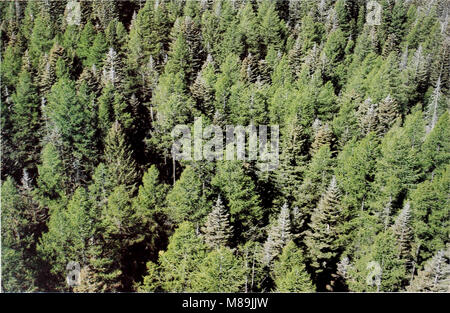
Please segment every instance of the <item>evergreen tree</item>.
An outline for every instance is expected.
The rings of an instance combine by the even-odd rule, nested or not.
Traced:
[[[194,276],[199,272],[202,261],[206,259],[206,247],[203,243],[201,237],[195,234],[194,226],[188,222],[182,222],[171,237],[166,251],[160,252],[159,261],[161,286],[164,290],[172,292],[179,292],[192,290],[194,287]]]
[[[218,248],[222,246],[226,246],[229,242],[232,235],[232,226],[229,225],[229,215],[226,211],[221,199],[219,195],[212,211],[208,214],[205,225],[202,229],[204,235],[205,241],[208,246],[212,248]]]
[[[243,167],[239,161],[223,161],[218,164],[216,174],[212,180],[212,185],[218,188],[226,201],[226,205],[230,210],[231,222],[236,232],[249,237],[253,235],[257,232],[256,228],[264,216],[260,204],[260,200],[255,190],[255,185],[251,179],[244,171]]]
[[[20,74],[15,93],[11,97],[13,105],[11,120],[13,124],[13,129],[12,140],[15,150],[12,156],[16,161],[18,168],[31,168],[38,160],[40,144],[39,139],[42,123],[41,119],[40,104],[35,86],[28,71],[25,68]]]
[[[277,219],[271,227],[269,232],[268,237],[264,245],[264,251],[263,262],[267,265],[271,263],[273,259],[277,257],[283,250],[287,243],[291,240],[292,236],[291,232],[290,211],[286,202],[282,207]]]
[[[93,226],[89,216],[90,205],[86,191],[81,186],[75,192],[66,207],[59,207],[53,210],[48,224],[48,231],[42,235],[39,243],[38,250],[40,255],[51,267],[50,273],[53,275],[58,290],[65,290],[67,287],[65,280],[67,264],[71,261],[83,264],[87,261],[88,240],[93,236]]]
[[[424,163],[425,170],[428,176],[433,176],[440,170],[445,169],[445,164],[448,164],[450,160],[450,138],[446,134],[446,132],[449,128],[449,113],[447,112],[440,117],[435,126],[427,136],[423,144],[422,148]]]
[[[408,201],[397,217],[393,226],[393,231],[395,235],[398,242],[399,257],[405,260],[409,260],[411,256],[411,242],[412,238],[411,221],[411,213],[410,204]]]
[[[335,176],[333,177],[327,190],[323,195],[317,207],[312,214],[311,218],[310,229],[305,234],[305,240],[308,250],[309,257],[311,261],[311,265],[317,273],[321,273],[330,271],[335,267],[340,248],[336,241],[339,235],[338,228],[341,221],[341,210],[339,200],[340,194]]]
[[[95,132],[90,123],[91,114],[89,111],[90,100],[86,99],[89,96],[81,93],[77,94],[75,83],[64,76],[53,86],[49,98],[48,106],[45,107],[45,113],[48,120],[46,127],[49,138],[47,140],[53,143],[58,148],[63,165],[67,171],[67,175],[71,182],[75,185],[79,184],[82,179],[84,179],[89,169],[87,162],[91,161],[94,157],[95,150],[93,149],[95,144],[94,138]]]
[[[417,187],[411,194],[411,220],[414,236],[420,245],[419,258],[419,263],[431,257],[433,252],[444,248],[450,231],[450,225],[448,217],[450,213],[450,207],[448,203],[448,190],[450,182],[450,166],[447,165],[440,174],[437,175],[432,179],[420,183]]]
[[[209,253],[202,261],[198,267],[198,269],[192,276],[192,286],[190,290],[196,292],[237,292],[241,290],[245,282],[245,271],[241,259],[233,255],[233,251],[226,247],[221,247]]]
[[[293,241],[290,241],[284,248],[279,260],[275,261],[274,268],[274,280],[277,292],[312,292],[316,290],[307,271],[304,262],[304,257],[302,251],[297,247]]]
[[[324,145],[319,149],[310,162],[304,174],[305,179],[298,190],[295,195],[296,200],[295,204],[305,216],[310,216],[318,203],[323,192],[325,192],[330,180],[332,176],[332,169],[333,163],[332,156],[329,145]]]
[[[104,153],[106,164],[108,168],[108,172],[114,179],[117,186],[122,184],[131,190],[134,190],[137,177],[136,166],[135,162],[127,144],[120,124],[116,121],[112,126],[105,141],[105,149]]]
[[[187,166],[182,173],[180,177],[176,182],[171,191],[167,195],[167,208],[166,208],[168,216],[176,223],[180,223],[184,221],[200,222],[207,213],[206,209],[208,205],[205,196],[202,182],[196,171],[191,166]]]
[[[38,176],[37,180],[38,192],[38,199],[45,205],[49,205],[53,202],[57,201],[64,197],[66,189],[68,184],[63,165],[59,154],[56,148],[52,143],[48,143],[43,147],[41,154],[41,163],[38,167]]]
[[[1,183],[2,212],[1,216],[2,230],[2,245],[1,249],[2,255],[2,290],[5,292],[13,292],[34,291],[38,288],[36,280],[38,271],[35,268],[37,260],[35,252],[33,248],[36,244],[33,232],[33,222],[30,209],[10,177]]]
[[[410,286],[406,287],[409,292],[448,292],[450,286],[449,279],[450,274],[449,251],[448,244],[446,250],[440,250],[426,263],[424,268],[415,276]]]
[[[406,275],[406,271],[404,262],[398,258],[397,240],[391,230],[380,233],[373,237],[372,243],[366,246],[356,254],[354,264],[348,269],[348,278],[346,282],[350,290],[356,292],[370,291],[372,292],[377,291],[392,292],[400,290],[401,285]]]

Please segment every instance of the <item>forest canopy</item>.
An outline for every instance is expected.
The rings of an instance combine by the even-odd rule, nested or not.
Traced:
[[[47,1],[4,1],[0,2],[1,58],[1,290],[9,292],[66,291],[75,292],[252,292],[377,291],[450,292],[450,33],[448,0],[403,0],[221,0]],[[196,117],[206,125],[278,125],[280,134],[278,167],[270,171],[260,170],[255,160],[179,160],[172,157],[172,129],[181,123],[193,128]],[[68,269],[77,271],[75,283],[69,284]]]

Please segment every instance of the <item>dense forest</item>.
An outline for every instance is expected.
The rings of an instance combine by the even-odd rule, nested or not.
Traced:
[[[84,292],[261,292],[380,291],[450,292],[450,49],[449,2],[445,0],[236,0],[42,1],[1,1],[1,289],[10,292],[57,291]],[[205,125],[280,125],[279,167],[271,171],[261,171],[253,160],[176,160],[171,153],[173,128],[178,124],[192,125],[199,116]],[[77,284],[68,284],[68,266],[75,261],[80,267]],[[380,24],[367,22],[379,5]]]

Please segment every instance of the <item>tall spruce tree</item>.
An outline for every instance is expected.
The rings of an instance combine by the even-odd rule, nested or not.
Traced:
[[[219,195],[212,211],[208,214],[205,225],[202,229],[203,234],[207,245],[212,248],[217,248],[228,245],[231,238],[233,229],[229,222],[229,214],[226,210]]]
[[[305,243],[308,249],[308,256],[312,265],[317,274],[333,270],[337,262],[337,258],[341,247],[338,246],[337,240],[339,236],[339,225],[341,221],[340,192],[338,188],[336,177],[335,179],[334,175],[327,190],[323,195],[317,207],[312,213],[311,220],[309,227],[305,234]]]

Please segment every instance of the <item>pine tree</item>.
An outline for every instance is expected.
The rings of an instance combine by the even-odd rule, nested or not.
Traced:
[[[264,245],[264,251],[263,262],[268,265],[281,253],[286,245],[292,238],[290,216],[290,211],[286,202],[282,207],[277,219],[271,227],[269,232],[268,237]]]
[[[1,216],[2,230],[2,244],[1,248],[2,258],[2,292],[12,292],[35,291],[37,287],[35,267],[37,262],[33,247],[36,243],[32,229],[32,221],[29,216],[30,210],[13,181],[11,176],[1,183],[2,212]]]
[[[439,250],[425,265],[424,269],[420,270],[411,283],[412,284],[407,287],[407,291],[412,292],[448,292],[450,287],[450,265],[449,258],[450,260],[449,246],[447,245],[447,250]]]
[[[96,21],[102,29],[106,29],[110,22],[115,18],[117,18],[118,14],[118,7],[117,9],[118,4],[114,1],[110,0],[100,0],[92,4],[93,11],[92,14]]]
[[[333,177],[327,190],[323,195],[317,207],[312,214],[311,218],[310,229],[305,234],[305,242],[308,249],[309,257],[311,261],[311,266],[315,269],[316,273],[326,272],[333,269],[336,263],[340,247],[337,244],[336,240],[339,236],[338,229],[341,217],[341,210],[339,202],[340,193],[337,184],[336,178]]]
[[[435,251],[445,248],[450,228],[450,223],[448,217],[450,213],[450,207],[448,204],[448,189],[450,185],[450,167],[448,164],[440,173],[435,175],[432,179],[427,180],[417,185],[416,189],[411,192],[411,222],[415,239],[420,243],[419,260],[419,265],[424,260],[430,258]]]
[[[377,131],[378,134],[383,135],[391,128],[400,115],[400,109],[397,101],[389,95],[378,104],[378,115],[377,122],[378,120]]]
[[[110,47],[103,62],[102,82],[104,86],[109,84],[116,88],[121,88],[123,80],[123,71],[121,62],[120,57],[116,51],[111,47]]]
[[[37,92],[34,84],[28,71],[25,69],[20,73],[18,83],[16,87],[16,91],[12,96],[12,102],[13,104],[11,120],[13,124],[12,142],[15,147],[15,151],[12,157],[16,159],[18,168],[31,168],[38,160],[40,144],[39,139],[42,123],[41,118],[40,105]]]
[[[419,181],[422,174],[422,161],[419,156],[425,129],[421,112],[419,111],[414,114],[408,116],[404,127],[393,126],[383,139],[380,146],[381,155],[377,160],[375,177],[372,192],[371,207],[380,211],[387,200],[392,199],[394,207],[398,208],[402,193]]]
[[[226,205],[230,210],[231,222],[236,232],[249,237],[253,235],[257,232],[257,228],[264,216],[260,203],[259,197],[255,189],[256,188],[252,180],[244,171],[242,164],[238,161],[221,161],[217,167],[216,174],[213,178],[211,184],[219,189],[224,198]]]
[[[262,42],[266,48],[266,49],[270,46],[277,48],[281,47],[283,41],[285,30],[285,26],[283,22],[278,15],[274,2],[270,1],[263,1],[258,7],[257,22],[258,20],[258,30],[260,35],[262,39]]]
[[[411,214],[410,203],[406,202],[403,209],[402,209],[397,217],[393,226],[393,231],[398,241],[399,254],[398,256],[407,261],[411,258],[411,242],[412,238],[411,219]]]
[[[148,62],[150,57],[158,61],[163,48],[163,37],[159,36],[156,27],[155,16],[159,10],[155,11],[155,6],[154,1],[146,1],[145,5],[138,13],[134,15],[131,23],[130,36],[128,44],[128,63],[133,70],[136,70]]]
[[[194,226],[188,222],[182,222],[171,237],[166,251],[160,252],[159,259],[161,287],[168,292],[180,292],[192,290],[194,282],[193,276],[199,272],[200,267],[207,254],[206,247],[203,243],[201,237],[195,234]]]
[[[157,168],[153,164],[144,175],[142,179],[142,184],[139,188],[137,196],[134,200],[133,204],[134,212],[134,218],[136,222],[136,226],[140,231],[136,231],[137,237],[136,241],[141,242],[144,248],[151,256],[155,256],[159,248],[166,242],[169,229],[169,227],[166,222],[166,217],[163,213],[163,209],[165,204],[165,196],[167,192],[167,185],[160,183],[159,173]],[[143,262],[147,261],[147,254],[144,261]]]
[[[446,164],[448,164],[450,160],[450,138],[446,135],[446,131],[449,127],[450,118],[449,120],[450,113],[446,112],[440,117],[432,131],[426,137],[422,147],[425,171],[427,175],[432,177],[440,170],[444,169]]]
[[[212,248],[218,248],[222,246],[227,246],[232,235],[233,228],[229,224],[229,215],[226,210],[219,195],[212,211],[208,214],[205,225],[202,229],[203,234],[207,245]]]
[[[366,135],[371,132],[375,132],[379,126],[378,115],[378,103],[373,103],[371,98],[368,98],[360,105],[357,112],[359,121],[360,128],[363,135]]]
[[[245,281],[245,269],[241,258],[235,256],[230,248],[225,247],[221,247],[212,251],[203,259],[198,267],[198,269],[192,276],[192,286],[189,291],[198,292],[236,292],[241,291]]]
[[[136,164],[125,140],[121,125],[116,121],[109,131],[105,141],[105,149],[104,153],[105,159],[108,169],[108,173],[115,178],[116,186],[124,184],[130,190],[134,190],[137,177]]]
[[[213,85],[215,77],[214,70],[214,65],[210,54],[208,58],[205,62],[200,72],[198,72],[197,76],[190,88],[192,96],[197,103],[197,106],[200,112],[210,117],[214,116],[214,106],[213,108],[214,94]]]
[[[167,206],[166,211],[168,215],[174,222],[179,223],[183,222],[183,221],[200,222],[207,213],[207,209],[208,205],[204,195],[203,184],[197,172],[191,166],[187,166],[182,173],[180,177],[176,182],[171,191],[167,195]]]
[[[304,262],[304,257],[302,251],[297,247],[293,241],[290,241],[284,248],[279,260],[275,261],[274,268],[274,280],[277,292],[312,292],[316,290],[307,271]]]
[[[38,175],[37,182],[39,199],[43,202],[44,206],[58,200],[63,197],[67,188],[67,178],[65,174],[63,164],[56,148],[52,143],[48,143],[43,147],[41,154],[41,163],[38,167]]]
[[[371,241],[362,247],[355,255],[355,259],[352,265],[349,267],[346,282],[350,291],[357,292],[362,292],[366,291],[371,292],[379,291],[384,292],[392,292],[401,290],[402,282],[406,277],[406,270],[404,262],[398,258],[398,251],[396,238],[389,228],[386,232],[382,232],[372,237]]]
[[[314,141],[313,142],[311,146],[311,154],[314,155],[321,147],[325,145],[329,145],[331,147],[333,143],[333,134],[328,124],[325,124],[318,129],[315,135]]]
[[[89,169],[88,162],[94,158],[95,152],[94,148],[95,142],[94,138],[95,132],[90,123],[91,114],[89,97],[86,93],[77,93],[75,82],[63,76],[52,88],[48,102],[44,112],[48,120],[46,127],[49,134],[47,140],[53,143],[58,149],[63,165],[72,184],[78,185],[86,176]]]
[[[98,32],[95,36],[95,37],[91,46],[90,47],[88,54],[86,57],[85,66],[90,66],[95,65],[97,68],[101,68],[105,55],[108,51],[108,46],[103,32]]]
[[[34,68],[36,68],[38,64],[40,56],[44,53],[49,51],[52,45],[52,39],[54,34],[52,25],[50,17],[46,12],[41,11],[34,20],[34,24],[30,38],[29,47],[29,53],[31,62]]]
[[[90,205],[85,189],[81,187],[76,190],[68,204],[67,207],[59,207],[52,211],[50,219],[48,222],[48,231],[42,235],[38,248],[39,256],[51,264],[51,273],[58,289],[63,291],[67,286],[65,280],[66,266],[71,261],[83,264],[87,259],[88,241],[93,235],[93,226],[89,218]]]
[[[321,196],[326,190],[332,175],[332,169],[334,162],[332,159],[332,154],[328,145],[324,145],[319,149],[310,162],[304,174],[304,179],[299,189],[295,194],[296,201],[294,203],[305,216],[310,216],[317,205]]]
[[[300,180],[302,177],[306,167],[307,141],[309,139],[304,128],[299,124],[297,118],[295,118],[286,126],[285,137],[282,138],[281,148],[280,163],[277,173],[276,179],[283,198],[292,201],[295,199],[295,193],[300,189]]]

